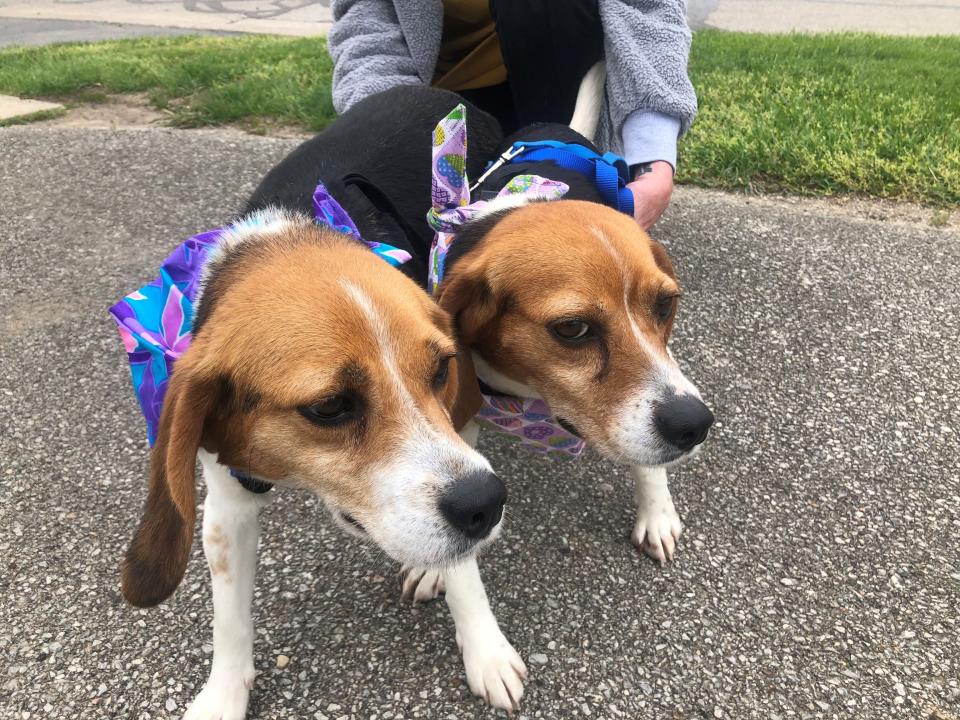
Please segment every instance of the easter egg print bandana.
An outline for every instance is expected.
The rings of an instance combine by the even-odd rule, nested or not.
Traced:
[[[175,362],[190,345],[195,306],[204,267],[211,256],[218,250],[222,235],[229,231],[246,230],[264,227],[276,218],[267,211],[244,218],[231,225],[197,234],[178,245],[162,263],[159,277],[123,298],[108,310],[116,322],[127,353],[135,392],[147,425],[148,440],[151,446],[155,443],[167,385]],[[387,244],[363,241],[353,221],[344,209],[328,192],[323,184],[318,184],[313,196],[314,218],[316,223],[356,238],[394,267],[412,259],[409,253]]]
[[[466,172],[467,133],[465,108],[461,103],[440,121],[433,134],[431,206],[426,219],[436,233],[430,252],[428,286],[430,292],[435,293],[443,277],[446,256],[460,227],[474,217],[489,202],[481,200],[470,202],[470,187]],[[482,425],[500,432],[509,440],[522,444],[530,451],[560,457],[580,456],[586,445],[582,439],[561,427],[545,401],[500,394],[481,384],[483,404],[474,419]],[[532,199],[552,200],[562,197],[570,188],[564,183],[529,174],[516,176],[497,194],[497,198],[512,195],[528,195]]]
[[[433,294],[442,280],[446,256],[459,228],[473,218],[488,202],[481,199],[470,203],[470,187],[466,173],[467,141],[466,108],[461,103],[437,124],[433,134],[432,158],[431,207],[427,214],[427,221],[436,233],[430,252],[428,272],[428,289]],[[552,200],[562,197],[570,188],[564,183],[529,174],[516,176],[497,193],[497,198],[512,195],[525,195],[532,199]]]

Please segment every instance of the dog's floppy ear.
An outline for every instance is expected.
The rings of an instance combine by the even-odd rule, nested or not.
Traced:
[[[451,361],[454,365],[444,395],[444,404],[450,414],[455,429],[459,431],[473,418],[481,407],[482,401],[470,349],[458,342],[458,355]]]
[[[202,437],[204,421],[214,402],[214,384],[200,380],[195,372],[180,359],[170,379],[164,403],[157,439],[151,455],[148,495],[140,524],[129,546],[122,568],[122,593],[131,604],[140,607],[150,607],[158,604],[170,596],[182,580],[190,553],[196,516],[195,464]]]
[[[499,302],[488,281],[487,275],[489,264],[483,243],[501,221],[507,217],[517,207],[509,207],[482,216],[469,222],[461,228],[445,259],[446,276],[438,288],[435,297],[437,303],[454,318],[460,341],[469,347],[478,331],[497,314]]]
[[[459,431],[472,419],[483,403],[471,355],[471,345],[476,342],[497,315],[497,302],[485,277],[483,258],[463,259],[438,288],[435,298],[438,304],[453,318],[458,348],[455,373],[448,385],[445,403],[450,413],[455,428]]]
[[[436,290],[435,300],[453,319],[459,343],[467,350],[498,314],[502,301],[498,299],[488,280],[486,271],[487,263],[481,252],[475,257],[461,259]]]

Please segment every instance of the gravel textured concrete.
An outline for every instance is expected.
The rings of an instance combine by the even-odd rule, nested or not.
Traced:
[[[720,418],[705,454],[674,474],[673,487],[686,528],[675,564],[662,569],[634,552],[628,538],[632,517],[626,474],[596,457],[564,464],[531,457],[488,436],[480,443],[512,487],[507,530],[481,564],[499,621],[531,669],[521,718],[960,718],[960,486],[960,343],[960,232],[807,211],[804,206],[689,191],[681,193],[656,234],[670,245],[686,289],[676,349]],[[291,146],[289,142],[217,132],[70,130],[30,128],[0,129],[0,714],[4,718],[177,718],[204,682],[211,658],[209,582],[198,544],[184,584],[173,600],[150,612],[127,607],[118,594],[117,567],[145,496],[146,445],[119,339],[105,310],[110,303],[148,278],[175,242],[224,220],[267,168]],[[467,690],[444,603],[413,608],[400,603],[397,569],[332,528],[315,501],[285,492],[266,514],[255,608],[257,680],[251,718],[459,718],[492,716]]]
[[[103,22],[86,22],[51,19],[20,19],[4,18],[0,24],[0,47],[15,45],[44,45],[55,43],[82,41],[86,42],[150,36],[166,36],[198,33],[196,30]],[[205,30],[203,34],[222,35],[226,33]],[[0,14],[4,11],[0,2]]]

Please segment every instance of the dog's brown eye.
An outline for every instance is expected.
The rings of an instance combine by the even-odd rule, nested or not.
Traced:
[[[587,323],[581,320],[564,320],[551,324],[549,328],[552,334],[562,342],[569,343],[578,343],[586,341],[594,335],[592,327]]]
[[[434,389],[438,390],[445,386],[448,380],[449,374],[449,364],[451,357],[448,356],[440,360],[438,367],[432,379],[431,384]]]
[[[327,398],[308,406],[304,406],[298,409],[301,415],[316,425],[325,426],[334,426],[342,424],[352,419],[355,415],[357,404],[355,398],[348,394],[341,394]]]
[[[655,313],[659,321],[664,322],[670,318],[674,311],[676,301],[678,296],[675,295],[658,297],[655,307]]]

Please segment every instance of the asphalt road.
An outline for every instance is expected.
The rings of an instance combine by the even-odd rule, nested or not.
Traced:
[[[481,566],[501,625],[524,658],[543,654],[546,664],[532,663],[521,718],[960,718],[960,467],[960,233],[913,224],[885,223],[788,204],[685,191],[656,233],[670,245],[686,291],[675,349],[720,418],[704,455],[673,475],[674,495],[687,527],[675,563],[663,569],[636,554],[628,541],[632,515],[625,473],[594,457],[573,463],[545,461],[486,437],[481,444],[511,487],[510,523]],[[137,520],[145,489],[146,445],[119,337],[105,311],[110,303],[154,274],[160,259],[185,236],[221,223],[291,142],[216,132],[72,130],[32,128],[0,129],[0,715],[4,718],[163,718],[179,716],[205,680],[211,658],[209,583],[198,542],[180,593],[157,610],[132,610],[118,595],[117,566]],[[314,500],[290,492],[266,512],[255,608],[257,680],[251,718],[466,718],[492,715],[468,693],[444,602],[413,608],[400,602],[397,571],[331,526]]]

